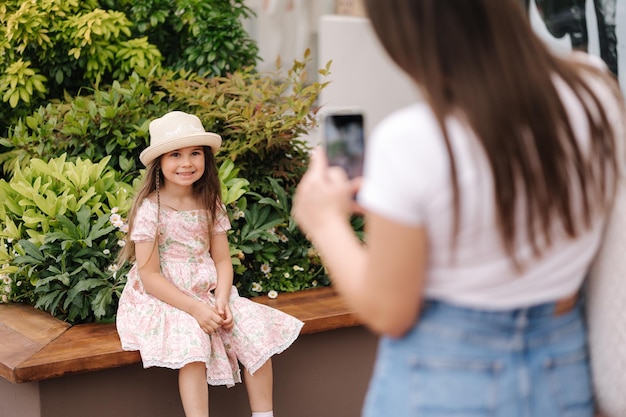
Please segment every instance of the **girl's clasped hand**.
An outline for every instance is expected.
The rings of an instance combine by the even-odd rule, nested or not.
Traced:
[[[216,300],[215,306],[201,302],[198,303],[192,314],[200,327],[205,333],[210,334],[221,328],[228,330],[232,329],[233,325],[233,319],[228,302],[229,301]]]

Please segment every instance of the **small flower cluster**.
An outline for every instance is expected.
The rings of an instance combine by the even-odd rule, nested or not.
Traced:
[[[288,236],[285,234],[277,231],[276,227],[273,227],[268,230],[269,235],[276,236],[280,242],[285,243],[287,243],[289,240]]]
[[[32,288],[32,287],[29,283],[13,277],[13,273],[16,268],[11,265],[12,260],[19,255],[13,246],[15,240],[11,238],[6,238],[6,240],[0,240],[3,244],[0,248],[0,258],[3,263],[0,267],[0,303],[7,303],[27,299]]]
[[[112,225],[118,228],[121,232],[126,233],[128,232],[128,224],[127,224],[119,213],[119,209],[118,207],[115,207],[111,208],[111,214],[109,219]],[[123,243],[122,245],[119,246],[123,246]]]
[[[305,269],[299,265],[293,265],[290,269],[294,272],[284,271],[282,266],[278,266],[276,267],[282,271],[278,274],[279,280],[272,279],[272,267],[267,263],[261,264],[260,270],[263,274],[263,281],[267,281],[266,286],[270,288],[276,286],[276,282],[289,282],[290,279],[295,278],[300,274],[305,272]],[[272,289],[268,291],[260,281],[253,281],[249,289],[254,293],[262,293],[267,291],[267,296],[272,299],[278,297],[278,293],[276,290]],[[309,287],[317,287],[318,285],[317,279],[309,282]]]
[[[112,207],[109,219],[110,223],[117,228],[119,232],[117,237],[122,237],[117,240],[117,246],[122,249],[126,244],[126,236],[128,232],[128,224],[119,213],[119,207]],[[118,271],[119,267],[116,263],[114,263],[108,266],[107,270],[113,274],[113,277],[115,277]],[[105,249],[104,253],[109,256],[110,250]],[[120,234],[123,236],[119,236]]]
[[[5,274],[0,274],[0,303],[8,303],[10,296],[12,292],[12,281],[9,275]]]

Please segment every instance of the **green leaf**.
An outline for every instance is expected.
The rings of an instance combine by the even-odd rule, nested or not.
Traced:
[[[26,255],[35,260],[39,262],[44,261],[44,257],[37,246],[31,242],[23,239],[18,241],[18,245],[23,249]]]
[[[79,236],[83,239],[88,237],[91,225],[90,226],[91,214],[91,209],[84,204],[76,214],[77,217],[80,234]]]
[[[59,290],[53,290],[41,296],[36,302],[35,307],[45,310],[54,315],[59,303],[63,297],[63,293]]]
[[[66,308],[73,299],[79,294],[102,286],[104,282],[100,279],[82,279],[68,291],[67,295]]]
[[[104,318],[107,314],[107,309],[112,303],[113,299],[112,294],[113,292],[111,287],[104,287],[97,292],[96,296],[92,299],[91,304],[94,314],[97,320]]]

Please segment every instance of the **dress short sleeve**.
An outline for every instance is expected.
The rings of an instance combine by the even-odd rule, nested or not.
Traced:
[[[144,199],[137,211],[132,229],[130,235],[131,240],[137,242],[150,242],[155,240],[157,229],[157,205],[150,202],[148,199]]]
[[[216,234],[225,233],[232,228],[227,214],[226,208],[223,205],[217,216],[216,220],[214,224],[213,233]]]

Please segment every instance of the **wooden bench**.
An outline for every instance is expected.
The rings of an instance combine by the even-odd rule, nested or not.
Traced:
[[[91,323],[72,326],[30,306],[15,304],[0,304],[0,376],[13,383],[20,383],[36,381],[72,374],[108,369],[137,363],[141,361],[139,353],[135,351],[123,351],[114,324],[105,324]],[[358,321],[331,287],[281,294],[274,300],[265,296],[253,298],[254,301],[279,309],[300,319],[305,323],[301,334],[307,334],[360,325]]]

